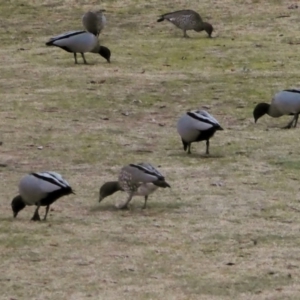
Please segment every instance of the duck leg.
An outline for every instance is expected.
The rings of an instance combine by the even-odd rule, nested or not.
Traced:
[[[148,197],[148,195],[146,195],[145,198],[144,207],[143,205],[142,209],[146,209]]]
[[[296,114],[293,119],[284,127],[282,128],[285,129],[290,129],[292,126],[295,120],[296,116]],[[297,118],[298,120],[298,117]]]
[[[45,221],[47,217],[50,206],[51,205],[47,205],[46,207],[44,219],[43,220]]]
[[[82,59],[83,57],[84,64],[87,64],[87,62],[85,58],[84,53],[81,53]]]
[[[128,206],[128,205],[131,200],[133,196],[132,192],[131,194],[129,194],[127,201],[122,205],[118,207],[123,210],[129,209]]]
[[[74,56],[75,64],[78,64],[77,59],[77,55],[74,51]]]
[[[40,221],[40,217],[38,212],[40,207],[40,204],[38,204],[33,216],[31,220],[34,221]]]
[[[186,30],[183,30],[184,35],[182,36],[185,38],[189,38],[189,37],[186,32]]]
[[[209,140],[206,140],[206,154],[209,155]]]
[[[294,119],[295,121],[294,128],[296,128],[298,120],[299,114],[300,113],[296,114],[295,113]]]
[[[191,143],[189,143],[188,146],[187,151],[188,149],[187,153],[190,154],[191,154]]]

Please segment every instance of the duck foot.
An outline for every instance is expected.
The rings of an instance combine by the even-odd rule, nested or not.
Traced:
[[[41,221],[39,214],[34,214],[34,216],[30,219],[33,221]]]

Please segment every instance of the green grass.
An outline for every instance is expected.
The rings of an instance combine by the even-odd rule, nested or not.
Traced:
[[[86,54],[88,65],[75,65],[72,54],[44,45],[48,38],[65,31],[83,28],[80,19],[84,12],[95,7],[90,1],[26,1],[16,0],[0,3],[1,72],[0,83],[1,102],[0,117],[0,175],[2,183],[0,203],[0,261],[3,271],[0,277],[1,299],[222,299],[299,299],[299,188],[299,130],[281,130],[291,117],[276,119],[265,116],[254,125],[252,112],[256,102],[270,102],[274,92],[299,85],[298,32],[298,10],[289,10],[285,1],[172,1],[149,0],[103,1],[97,7],[105,8],[108,24],[100,37],[101,43],[112,50],[111,65],[99,56],[91,53]],[[35,223],[29,221],[35,209],[28,206],[13,220],[10,205],[11,200],[18,192],[17,183],[26,172],[52,170],[62,173],[77,193],[52,204],[47,222]],[[143,198],[133,198],[130,211],[120,211],[114,206],[127,199],[125,194],[117,193],[98,204],[99,188],[105,181],[116,180],[121,167],[129,162],[152,162],[164,174],[173,189],[159,190],[149,198],[147,210],[142,210]],[[205,156],[205,143],[193,144],[191,156],[184,153],[176,128],[177,120],[186,110],[206,107],[225,130],[216,133],[211,141],[209,157]],[[191,39],[182,39],[182,32],[166,22],[156,23],[159,14],[183,8],[194,9],[215,26],[214,39],[207,39],[205,33],[190,32]]]

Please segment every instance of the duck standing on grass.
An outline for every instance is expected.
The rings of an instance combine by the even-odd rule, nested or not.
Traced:
[[[87,64],[86,60],[83,54],[87,52],[98,53],[108,61],[106,62],[110,62],[111,51],[105,46],[100,46],[97,36],[92,33],[80,30],[78,31],[72,31],[65,33],[59,35],[51,38],[49,40],[46,44],[48,46],[55,46],[60,48],[66,51],[74,54],[75,64],[77,64],[77,53],[80,53],[82,57],[85,65]]]
[[[12,201],[11,205],[13,212],[15,218],[21,210],[25,208],[26,204],[27,206],[36,205],[37,207],[31,220],[36,221],[40,221],[39,210],[40,206],[46,206],[46,210],[44,220],[46,220],[49,209],[51,204],[60,198],[66,195],[74,194],[72,189],[66,180],[63,179],[61,175],[55,172],[42,172],[38,173],[33,173],[25,175],[21,180],[19,184],[19,195],[15,197]]]
[[[123,167],[120,171],[118,181],[113,181],[104,183],[100,189],[99,203],[106,197],[109,196],[118,191],[124,191],[128,194],[128,198],[126,202],[118,208],[124,209],[128,209],[128,205],[131,200],[133,196],[144,196],[145,198],[143,209],[145,209],[147,205],[148,196],[152,193],[159,187],[165,188],[170,186],[165,180],[165,179],[161,173],[149,163],[141,163],[137,164],[130,164]]]
[[[186,113],[182,116],[180,118],[177,123],[177,130],[182,140],[184,151],[188,150],[187,151],[188,154],[191,154],[191,145],[193,142],[197,142],[201,141],[206,140],[206,154],[209,154],[209,139],[213,136],[215,132],[219,130],[223,130],[218,121],[207,112],[203,110],[195,110]]]
[[[193,30],[197,32],[206,31],[208,35],[210,38],[213,31],[213,27],[210,23],[204,22],[203,21],[200,15],[196,12],[192,10],[179,10],[181,11],[177,11],[168,13],[161,15],[157,22],[161,22],[165,20],[166,20],[172,23],[177,27],[183,30],[183,36],[187,38],[189,37],[186,32],[188,30]]]
[[[106,16],[102,13],[106,11],[103,9],[96,11],[89,11],[84,14],[82,18],[82,22],[85,29],[89,32],[97,36],[99,36],[99,35],[105,26],[106,24]]]
[[[266,114],[270,116],[275,118],[280,117],[284,115],[294,115],[293,119],[283,128],[290,128],[294,127],[295,128],[297,124],[300,111],[300,89],[290,89],[284,90],[279,92],[275,94],[270,104],[266,103],[260,103],[255,106],[253,113],[255,124],[259,118]]]

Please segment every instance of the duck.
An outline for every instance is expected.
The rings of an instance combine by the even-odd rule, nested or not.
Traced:
[[[46,46],[55,46],[60,48],[66,51],[74,54],[75,64],[77,64],[77,53],[81,53],[83,60],[84,64],[88,64],[83,54],[87,52],[97,53],[106,59],[109,64],[110,60],[111,53],[110,49],[104,46],[100,46],[97,36],[95,34],[82,30],[78,30],[76,31],[71,31],[58,35],[54,37],[50,38],[48,42],[46,42]]]
[[[105,15],[102,13],[105,12],[105,9],[101,9],[97,11],[89,11],[85,13],[82,17],[82,23],[84,27],[86,30],[87,31],[97,36],[99,36],[99,35],[107,23]]]
[[[210,38],[214,29],[213,27],[210,23],[204,22],[199,14],[193,10],[185,9],[187,10],[182,10],[171,12],[161,15],[157,21],[157,22],[161,22],[165,20],[169,21],[177,27],[183,30],[183,35],[185,38],[189,37],[186,32],[188,30],[193,30],[197,32],[200,32],[204,30],[208,35]]]
[[[159,187],[164,188],[171,187],[166,181],[163,175],[153,166],[149,163],[139,163],[135,164],[130,164],[123,167],[120,172],[118,177],[118,181],[110,181],[103,184],[100,189],[99,194],[99,202],[118,191],[123,191],[127,193],[128,197],[125,203],[118,207],[121,209],[128,209],[128,205],[134,196],[144,196],[144,200],[145,198],[143,209],[146,209],[147,205],[148,196],[158,189]]]
[[[288,90],[283,90],[275,94],[272,99],[271,104],[265,103],[258,103],[255,107],[253,111],[253,115],[255,123],[257,122],[259,118],[266,114],[272,117],[276,118],[280,117],[284,115],[294,115],[293,119],[283,128],[289,129],[297,126],[298,119],[300,111],[300,89],[286,89]]]
[[[188,154],[191,154],[191,144],[194,142],[206,141],[206,154],[209,155],[209,142],[210,138],[214,135],[217,130],[223,130],[218,121],[205,110],[194,110],[186,113],[180,117],[177,123],[177,131],[181,137],[184,151],[187,151]]]
[[[22,178],[19,183],[19,195],[13,198],[11,205],[13,213],[14,218],[16,218],[19,212],[27,206],[36,205],[37,207],[31,220],[36,221],[40,221],[39,210],[40,206],[46,206],[44,220],[46,220],[50,206],[53,203],[60,198],[67,195],[71,194],[75,194],[72,188],[66,180],[58,173],[51,171],[47,171],[45,172],[29,173]]]

